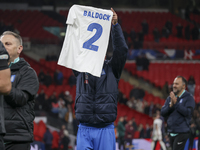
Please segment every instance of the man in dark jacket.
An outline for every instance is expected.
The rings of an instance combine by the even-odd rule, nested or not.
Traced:
[[[115,150],[115,143],[114,122],[116,118],[117,114],[117,106],[118,84],[119,80],[124,66],[126,61],[127,54],[128,48],[125,41],[122,30],[120,26],[117,22],[117,15],[113,9],[110,9],[113,11],[112,26],[112,32],[113,50],[114,48],[113,57],[109,60],[105,60],[102,70],[101,77],[95,77],[88,73],[84,73],[73,71],[77,79],[76,88],[76,95],[75,110],[77,119],[80,123],[77,136],[77,150],[89,149],[100,150]]]
[[[170,136],[170,144],[172,148],[172,150],[184,150],[185,144],[188,138],[189,138],[190,126],[190,122],[195,105],[195,102],[191,94],[184,89],[187,87],[187,81],[184,77],[180,76],[178,76],[174,79],[173,86],[173,92],[171,92],[169,97],[167,98],[165,103],[161,110],[161,114],[164,118],[168,117],[167,122],[168,131]]]
[[[34,109],[34,103],[35,103],[34,99],[39,87],[39,84],[37,76],[34,70],[30,66],[23,58],[19,58],[20,53],[23,49],[21,37],[15,33],[10,31],[6,31],[1,35],[0,40],[4,45],[10,57],[9,61],[9,65],[11,72],[11,76],[12,88],[9,94],[4,96],[4,110],[5,122],[6,134],[4,137],[5,146],[6,150],[30,150],[30,144],[33,140],[33,131]]]
[[[50,128],[46,128],[46,131],[43,137],[43,140],[45,144],[45,150],[52,150],[52,147],[51,149],[52,145],[53,135],[52,134],[49,129]]]
[[[11,76],[10,69],[8,67],[9,54],[8,53],[3,45],[1,41],[0,42],[0,150],[4,150],[5,148],[4,144],[3,137],[5,133],[4,117],[3,100],[3,95],[9,94],[11,90],[10,74]]]

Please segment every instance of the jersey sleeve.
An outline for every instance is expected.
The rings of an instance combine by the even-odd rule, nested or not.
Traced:
[[[75,21],[76,17],[76,13],[75,9],[76,11],[76,6],[73,5],[70,9],[68,15],[67,19],[66,24],[70,24],[73,25]]]

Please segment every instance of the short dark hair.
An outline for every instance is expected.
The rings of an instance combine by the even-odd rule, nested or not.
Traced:
[[[187,88],[187,80],[182,76],[178,76],[175,78],[181,78],[183,83],[184,83]]]

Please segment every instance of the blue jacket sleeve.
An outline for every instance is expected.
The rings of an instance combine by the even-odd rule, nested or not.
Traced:
[[[120,25],[118,24],[113,26],[112,25],[112,30],[111,34],[113,47],[114,51],[113,53],[113,57],[111,59],[111,64],[113,72],[116,78],[119,79],[121,75],[121,73],[125,64],[127,56],[128,48],[128,47],[124,38],[124,36]]]
[[[189,98],[185,105],[186,106],[184,106],[179,103],[177,103],[175,107],[176,107],[177,111],[182,115],[186,117],[188,116],[192,116],[191,115],[194,109],[195,105],[194,99],[192,98],[193,97]]]
[[[165,103],[161,109],[161,114],[163,117],[167,117],[175,110],[175,106],[170,107],[169,104],[170,106],[170,101],[171,101],[170,97],[168,97],[165,102]]]

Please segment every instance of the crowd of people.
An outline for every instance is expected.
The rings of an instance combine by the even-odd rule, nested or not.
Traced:
[[[168,36],[174,36],[175,33],[173,33],[173,24],[171,20],[166,21],[165,26],[160,31],[156,26],[154,29],[152,32],[152,33],[149,32],[149,25],[146,20],[142,20],[144,21],[141,24],[142,30],[139,32],[137,32],[133,29],[132,29],[129,34],[126,29],[123,29],[123,33],[127,43],[130,49],[141,49],[143,46],[144,36],[149,34],[152,34],[155,42],[159,42],[161,37],[168,38],[170,37]],[[198,24],[195,23],[194,27],[192,29],[191,26],[188,24],[187,26],[183,27],[184,26],[180,23],[178,23],[178,24],[176,27],[176,37],[181,39],[192,40],[198,40],[200,35],[199,28],[200,28]],[[131,41],[127,39],[130,38],[131,40]]]
[[[59,70],[57,69],[54,73],[53,78],[49,72],[46,73],[46,75],[42,69],[41,69],[38,75],[38,76],[40,83],[46,85],[47,87],[52,84],[58,85],[62,85],[63,84],[63,80],[64,78],[63,73]]]
[[[78,122],[75,116],[75,114],[72,107],[73,102],[72,96],[69,91],[65,91],[60,93],[59,95],[55,92],[53,92],[49,97],[45,92],[43,88],[36,96],[35,103],[35,110],[38,111],[43,111],[55,119],[59,118],[59,123],[62,124],[61,130],[59,134],[59,149],[63,149],[67,150],[69,143],[70,139],[69,134],[76,136],[78,128]],[[63,80],[64,78],[62,72],[58,70],[55,71],[53,75],[52,74],[51,76],[49,72],[46,73],[41,69],[38,75],[38,79],[39,79],[41,85],[46,85],[44,86],[48,87],[53,84],[56,85],[63,85]],[[44,133],[44,137],[43,141],[47,150],[52,146],[52,135],[48,128],[45,134]],[[70,77],[68,79],[68,83],[71,87],[72,86],[76,84],[76,79],[73,73],[72,73]]]

